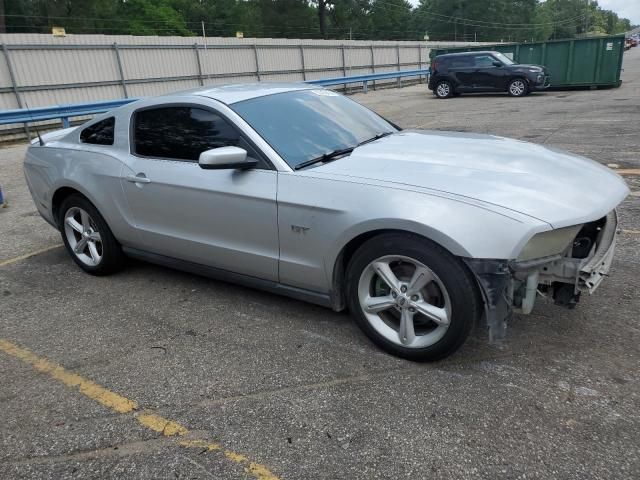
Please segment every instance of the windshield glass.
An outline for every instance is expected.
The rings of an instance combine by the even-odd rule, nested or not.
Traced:
[[[382,133],[395,132],[396,128],[373,112],[346,97],[329,90],[316,89],[294,91],[255,98],[229,105],[293,168],[302,163],[334,151],[355,147],[360,143]]]
[[[503,54],[499,52],[493,52],[492,55],[506,65],[512,65],[516,63]]]

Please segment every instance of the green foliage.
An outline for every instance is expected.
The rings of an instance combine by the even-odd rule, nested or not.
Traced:
[[[0,0],[6,15],[0,18],[0,32],[5,21],[6,32],[50,32],[52,26],[62,26],[70,33],[85,33],[200,36],[204,25],[207,36],[233,36],[238,30],[248,37],[420,40],[428,33],[430,40],[526,41],[576,37],[585,35],[621,33],[632,29],[629,20],[620,18],[615,12],[602,9],[595,0],[422,0],[416,8],[406,0]]]

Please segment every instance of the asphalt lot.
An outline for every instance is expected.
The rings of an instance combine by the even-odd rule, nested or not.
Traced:
[[[60,247],[59,235],[37,215],[22,176],[21,161],[25,146],[0,149],[0,180],[10,206],[0,210],[0,340],[0,407],[0,478],[259,478],[263,479],[534,478],[588,479],[640,478],[640,197],[640,176],[626,175],[633,193],[623,204],[617,256],[611,276],[594,296],[584,298],[576,311],[561,310],[540,298],[532,315],[515,317],[503,346],[489,345],[483,332],[477,332],[453,358],[434,364],[414,364],[382,354],[361,334],[348,315],[264,293],[133,261],[123,273],[103,279],[84,275]],[[625,53],[624,83],[620,89],[544,92],[518,100],[501,95],[466,96],[438,101],[422,85],[358,94],[353,97],[402,126],[493,133],[562,148],[623,169],[640,169],[640,47]],[[186,435],[163,434],[141,418],[147,411],[188,428]],[[135,407],[118,414],[104,397],[109,391],[136,402]],[[29,350],[39,358],[12,348],[13,344]],[[98,390],[89,380],[109,390]]]

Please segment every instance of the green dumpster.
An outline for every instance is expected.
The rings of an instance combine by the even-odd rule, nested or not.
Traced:
[[[621,82],[620,78],[624,49],[625,35],[608,36],[526,43],[506,43],[476,47],[464,47],[440,49],[432,49],[430,55],[432,59],[438,55],[457,52],[480,50],[484,51],[489,50],[499,51],[518,63],[527,64],[536,64],[546,66],[550,72],[551,80],[551,88],[558,87],[573,87],[620,86]]]

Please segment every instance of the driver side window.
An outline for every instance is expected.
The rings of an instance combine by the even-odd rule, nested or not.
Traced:
[[[239,131],[223,117],[207,109],[188,106],[171,106],[140,110],[134,114],[133,125],[133,153],[140,156],[169,159],[191,162],[197,162],[201,153],[207,150],[227,146],[237,146],[246,150],[249,157],[263,162],[255,150],[241,135]]]

